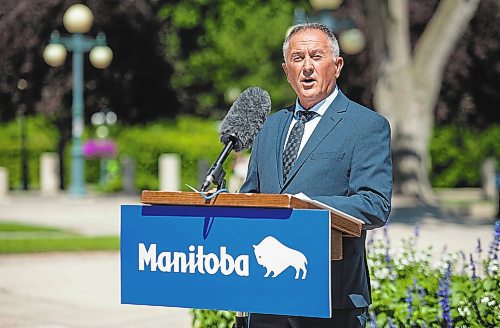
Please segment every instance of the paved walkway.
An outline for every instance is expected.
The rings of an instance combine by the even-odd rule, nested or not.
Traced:
[[[0,327],[161,327],[184,328],[191,327],[191,317],[186,309],[121,305],[119,297],[119,252],[79,252],[12,255],[0,255]],[[73,198],[65,195],[54,197],[44,197],[33,194],[14,194],[0,200],[0,221],[12,221],[59,227],[88,235],[118,235],[120,227],[120,204],[139,204],[139,197],[126,196]],[[415,224],[420,226],[420,247],[431,245],[438,254],[446,244],[448,252],[462,250],[467,253],[474,252],[479,237],[485,249],[491,240],[494,209],[491,205],[471,212],[458,213],[420,206],[404,199],[395,198],[389,230],[392,245],[397,246],[400,239],[413,235]],[[382,233],[380,228],[375,234]]]
[[[125,305],[120,304],[119,256],[117,252],[75,252],[73,253],[61,253],[6,255],[0,256],[0,327],[106,327],[114,328],[139,327],[171,327],[186,328],[191,327],[191,319],[187,309]]]
[[[36,328],[55,327],[145,327],[184,328],[191,327],[191,317],[187,309],[128,305],[120,305],[120,272],[118,252],[71,252],[12,255],[0,255],[0,327],[32,327]],[[44,197],[33,194],[20,194],[0,199],[0,221],[9,221],[58,227],[87,235],[119,235],[120,227],[120,204],[140,204],[140,197],[97,197],[75,198],[64,195],[56,197]]]

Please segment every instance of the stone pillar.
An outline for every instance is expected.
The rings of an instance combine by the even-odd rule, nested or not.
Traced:
[[[7,168],[3,167],[0,167],[0,198],[6,196],[9,190],[9,188],[8,173]]]
[[[494,158],[488,158],[481,164],[481,180],[482,194],[483,198],[488,200],[492,200],[496,199],[497,190],[496,189],[495,179],[496,163]]]
[[[180,156],[177,154],[161,154],[159,160],[159,191],[180,191],[180,171],[181,165]]]
[[[196,186],[192,186],[195,187],[197,190],[204,182],[209,168],[209,164],[207,160],[205,159],[200,159],[198,162],[198,183]]]
[[[247,154],[235,153],[235,163],[233,169],[233,174],[228,182],[228,188],[229,192],[237,192],[245,181],[247,173],[249,161],[249,157]]]
[[[123,192],[130,194],[136,193],[135,178],[136,164],[135,160],[131,157],[127,156],[122,156],[121,160],[122,180]]]
[[[59,155],[56,153],[42,153],[40,160],[40,179],[41,193],[44,195],[53,195],[58,193],[60,184],[59,177]]]

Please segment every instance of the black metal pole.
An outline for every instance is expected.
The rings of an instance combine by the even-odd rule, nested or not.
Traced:
[[[233,328],[247,328],[247,314],[248,313],[244,312],[237,311],[235,317],[235,323],[233,326]]]
[[[29,169],[28,156],[27,139],[27,135],[25,117],[25,110],[22,106],[19,111],[20,136],[20,142],[21,154],[20,158],[22,182],[22,190],[28,190],[29,186]]]

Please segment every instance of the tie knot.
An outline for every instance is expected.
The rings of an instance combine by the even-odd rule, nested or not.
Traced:
[[[307,122],[313,118],[317,115],[317,112],[311,111],[307,111],[301,110],[297,112],[298,118],[301,121],[305,123],[306,122]]]

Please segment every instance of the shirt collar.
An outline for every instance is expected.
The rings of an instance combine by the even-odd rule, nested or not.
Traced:
[[[336,97],[338,93],[338,89],[337,85],[336,85],[333,91],[328,97],[321,101],[310,109],[308,111],[312,111],[317,112],[318,116],[323,116],[326,111]],[[296,117],[296,113],[301,110],[306,110],[300,105],[298,97],[296,100],[295,106],[294,117]]]

